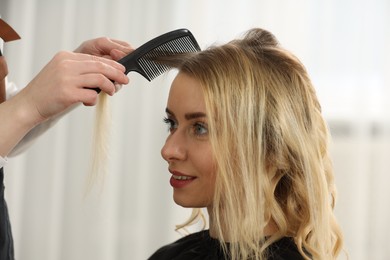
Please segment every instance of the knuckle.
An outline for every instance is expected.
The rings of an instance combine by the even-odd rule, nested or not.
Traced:
[[[100,74],[98,74],[96,78],[98,86],[102,86],[106,83],[107,79],[104,75]]]
[[[56,53],[54,57],[54,59],[58,60],[62,60],[68,58],[70,53],[71,52],[65,51],[60,51]]]
[[[108,37],[99,37],[98,40],[100,44],[104,44],[110,42],[110,38]]]
[[[62,70],[68,70],[71,66],[71,60],[70,53],[65,51],[61,51],[57,53],[56,53],[53,59],[54,63],[55,63],[60,73],[61,71]]]
[[[72,67],[71,62],[68,60],[60,60],[58,63],[57,72],[59,79],[60,77],[61,83],[66,83],[67,80],[66,76],[68,73],[68,72]]]
[[[102,72],[106,70],[106,64],[100,60],[97,59],[96,62],[96,68],[100,71]]]
[[[84,105],[89,106],[94,106],[97,102],[97,94],[92,94],[92,95],[88,97],[86,101],[85,100]]]

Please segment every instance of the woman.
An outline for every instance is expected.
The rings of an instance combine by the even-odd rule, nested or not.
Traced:
[[[160,61],[177,68],[179,72],[172,84],[167,104],[167,122],[170,132],[162,151],[163,158],[168,161],[174,200],[179,206],[195,208],[192,217],[178,228],[184,228],[202,218],[201,208],[206,207],[209,217],[209,229],[185,237],[158,250],[150,259],[335,259],[342,249],[342,235],[333,213],[335,194],[332,168],[328,153],[328,131],[313,87],[304,67],[295,56],[281,48],[273,35],[263,29],[251,29],[243,38],[193,54],[165,58]]]

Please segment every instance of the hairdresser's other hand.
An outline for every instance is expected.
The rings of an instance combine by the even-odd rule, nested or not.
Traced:
[[[124,73],[125,69],[124,66],[112,60],[87,54],[68,52],[63,51],[56,54],[53,58],[26,87],[15,98],[24,104],[24,111],[35,123],[39,123],[53,116],[62,112],[71,106],[80,102],[87,106],[96,105],[98,95],[97,92],[90,89],[98,87],[104,92],[110,95],[115,94],[115,87],[111,80],[121,84],[126,84],[130,81]]]
[[[82,43],[75,51],[76,52],[94,55],[104,57],[109,59],[118,60],[134,50],[131,45],[126,42],[105,37],[101,37],[95,39],[89,40]]]

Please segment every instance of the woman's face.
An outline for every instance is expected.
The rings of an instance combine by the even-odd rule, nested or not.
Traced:
[[[200,83],[191,77],[183,73],[179,73],[174,80],[171,87],[168,99],[166,111],[167,115],[165,120],[168,125],[170,133],[161,151],[162,156],[169,164],[168,168],[171,175],[170,183],[173,188],[173,198],[176,203],[184,207],[207,207],[211,205],[214,191],[215,179],[215,167],[209,139],[207,115],[206,116],[205,104],[201,88]]]

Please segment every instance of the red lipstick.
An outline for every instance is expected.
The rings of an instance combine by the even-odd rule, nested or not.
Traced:
[[[170,171],[172,175],[172,176],[170,179],[170,183],[173,188],[182,188],[188,185],[197,178],[195,177],[186,175],[179,172],[174,171]]]

